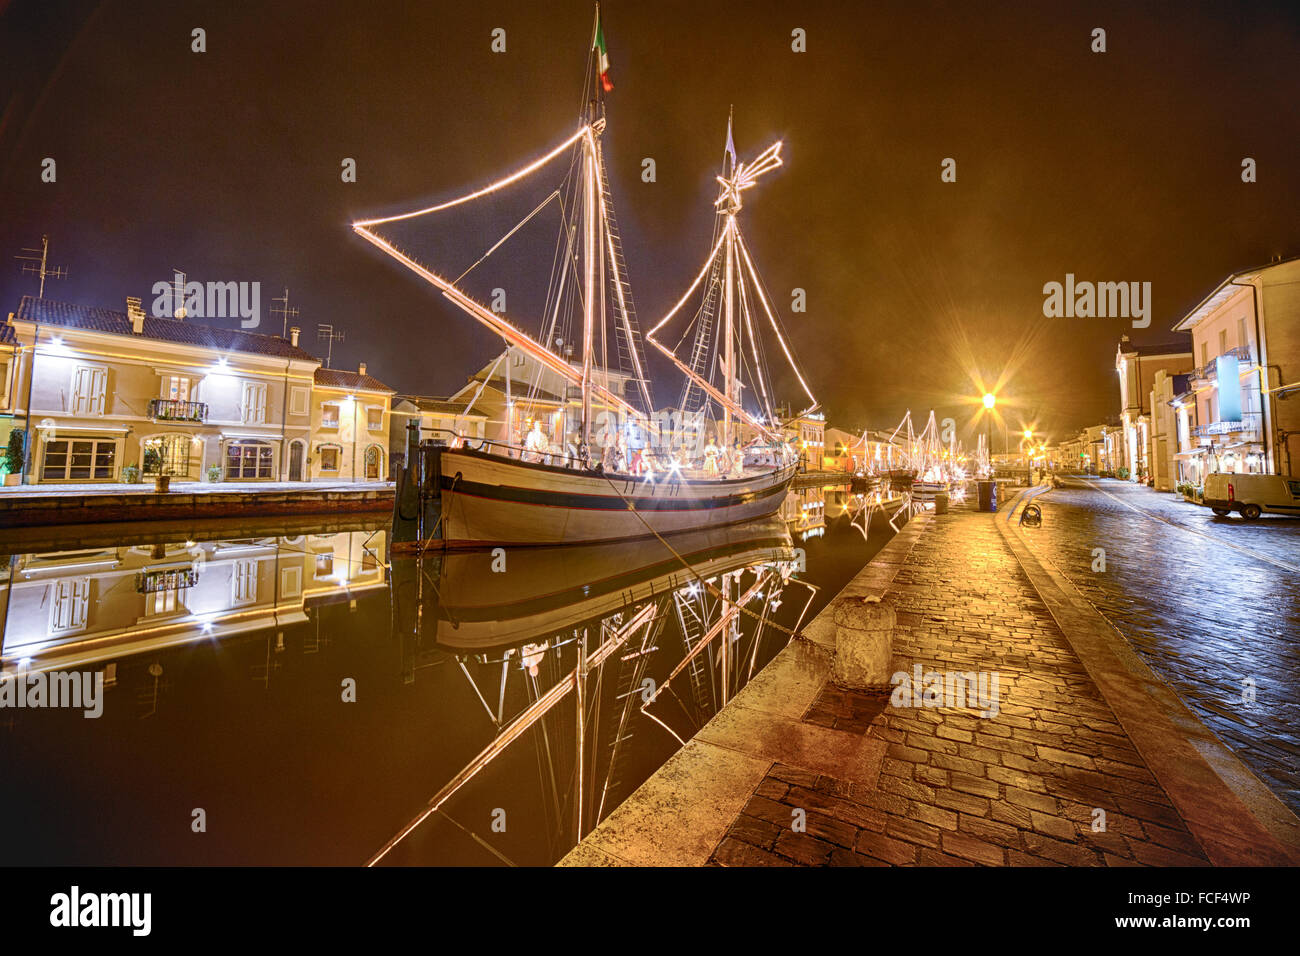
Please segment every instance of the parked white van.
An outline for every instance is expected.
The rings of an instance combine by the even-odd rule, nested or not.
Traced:
[[[1264,512],[1300,516],[1300,479],[1289,476],[1259,474],[1211,473],[1205,477],[1203,501],[1216,515],[1225,516],[1236,510],[1247,520],[1254,520]]]

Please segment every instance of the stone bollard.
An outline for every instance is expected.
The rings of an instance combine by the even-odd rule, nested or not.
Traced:
[[[882,603],[879,596],[872,595],[864,598],[846,598],[836,604],[834,615],[836,630],[836,647],[833,660],[832,679],[838,685],[852,689],[877,689],[891,685],[892,641],[896,617],[892,606]]]
[[[934,496],[935,514],[939,515],[947,514],[949,507],[949,495],[945,492],[939,492]]]

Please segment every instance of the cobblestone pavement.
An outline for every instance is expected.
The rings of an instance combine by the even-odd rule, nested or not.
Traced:
[[[1300,567],[1300,520],[1266,517],[1250,524],[1236,517],[1220,519],[1204,508],[1128,482],[1092,479],[1085,483],[1077,480],[1036,498],[1044,517],[1040,528],[1022,528],[1023,537],[1039,558],[1054,565],[1125,637],[1144,660],[1229,747],[1294,810],[1300,810],[1300,576],[1286,567]],[[1094,548],[1105,549],[1105,572],[1093,572]],[[1247,679],[1254,682],[1255,702],[1246,701]]]
[[[729,865],[1206,865],[1206,858],[1043,605],[989,516],[963,510],[935,517],[888,589],[899,618],[894,648],[901,667],[920,664],[925,671],[996,671],[999,676],[998,713],[985,719],[966,707],[893,707],[887,696],[844,691],[828,684],[802,718],[807,722],[876,737],[887,745],[881,773],[873,786],[852,783],[778,764],[764,778],[713,853],[711,863]],[[806,829],[796,831],[797,810],[806,814]],[[1101,810],[1105,815],[1105,830],[1093,829]]]

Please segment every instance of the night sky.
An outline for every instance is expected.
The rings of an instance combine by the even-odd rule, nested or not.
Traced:
[[[922,423],[930,408],[968,423],[978,385],[999,381],[1013,431],[1030,424],[1060,440],[1119,411],[1113,359],[1119,335],[1154,343],[1229,272],[1300,252],[1300,8],[1293,4],[663,3],[608,0],[601,6],[615,86],[607,101],[606,155],[643,330],[676,301],[705,258],[728,107],[734,103],[741,159],[783,138],[787,164],[748,195],[742,221],[760,268],[831,425],[892,427],[909,405]],[[49,234],[52,263],[70,269],[69,279],[47,283],[46,297],[121,309],[179,267],[194,281],[261,281],[263,331],[280,332],[268,300],[287,284],[305,331],[324,321],[346,331],[334,367],[368,363],[370,372],[401,391],[446,395],[499,349],[499,341],[349,231],[351,220],[458,194],[509,171],[560,141],[576,127],[592,16],[591,3],[223,2],[0,0],[0,304],[9,312],[37,286],[10,257]],[[1042,286],[1071,272],[1080,280],[1152,282],[1152,326],[1139,332],[1123,319],[1044,318]],[[655,363],[659,404],[674,400],[680,385],[664,363]],[[807,290],[808,312],[789,315],[792,288]],[[58,183],[40,182],[42,157],[57,160]],[[340,182],[342,158],[357,159],[358,182]],[[1258,161],[1258,183],[1241,182],[1242,158]],[[192,28],[207,30],[207,53],[190,52]],[[507,30],[507,53],[490,52],[492,28]],[[1107,53],[1090,52],[1093,27],[1107,30]],[[642,158],[656,159],[657,183],[640,181]],[[940,182],[944,158],[957,159],[957,182]],[[793,28],[807,31],[807,53],[791,52]]]

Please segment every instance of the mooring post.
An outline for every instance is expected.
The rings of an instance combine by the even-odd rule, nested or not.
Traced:
[[[419,474],[419,421],[413,420],[407,423],[406,453],[402,468],[398,472],[394,500],[393,526],[391,540],[395,542],[412,542],[420,539],[422,513]]]
[[[837,685],[853,689],[877,689],[889,686],[891,681],[892,645],[896,616],[893,607],[882,602],[880,595],[842,599],[835,608],[836,643],[831,677]]]

